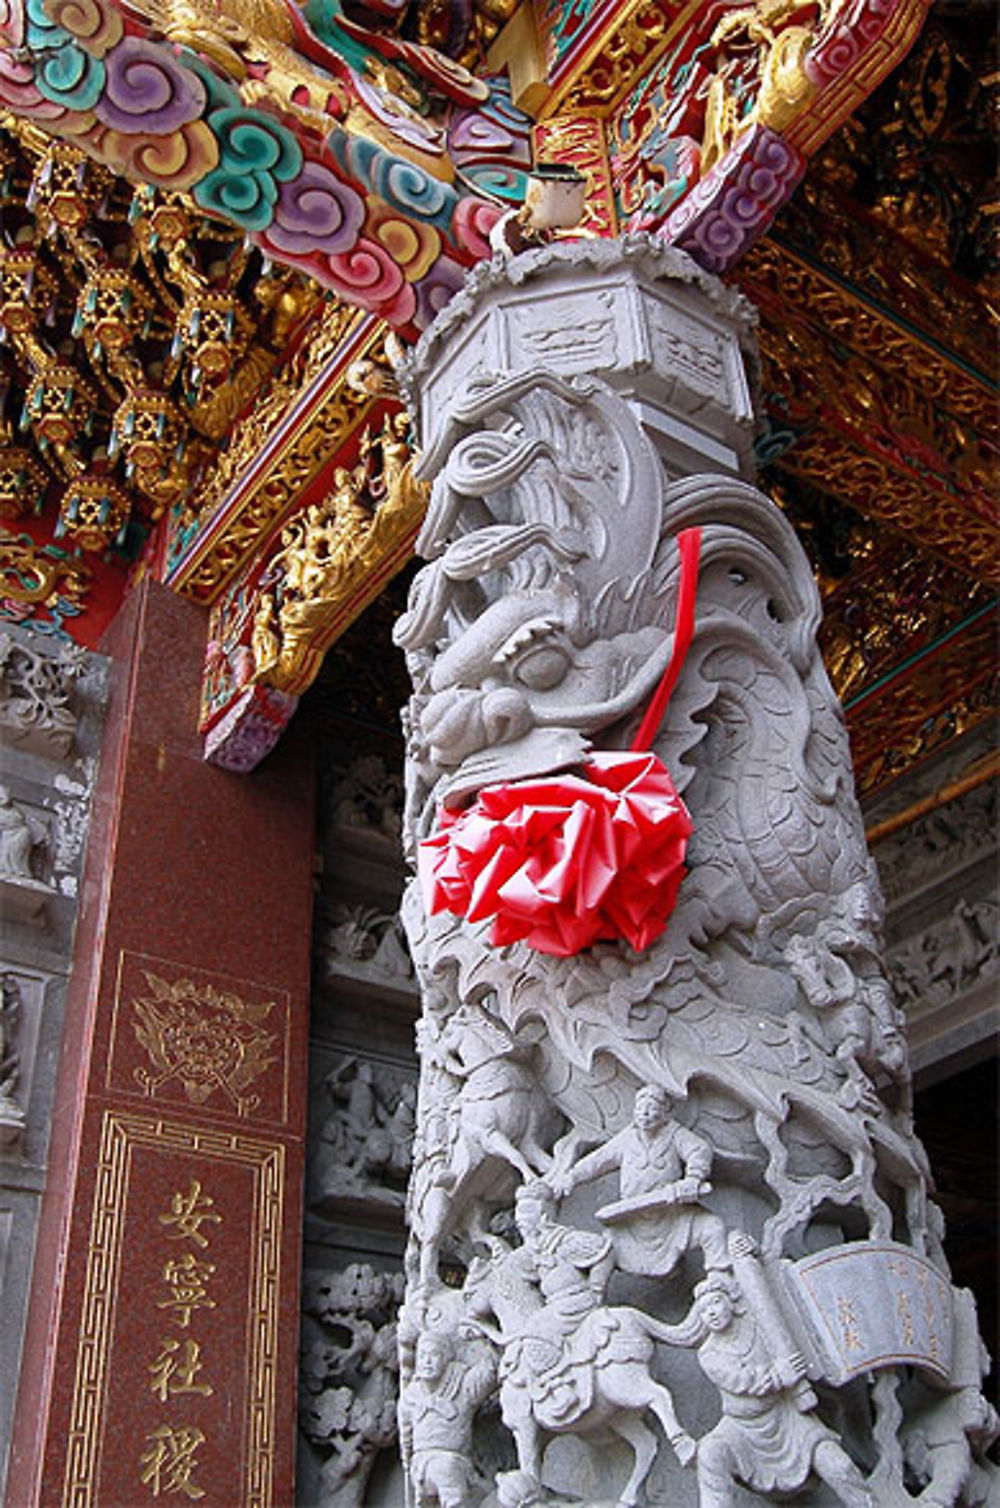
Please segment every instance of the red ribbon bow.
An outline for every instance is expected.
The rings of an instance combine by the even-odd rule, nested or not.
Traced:
[[[489,941],[496,947],[522,940],[541,952],[570,957],[597,941],[624,938],[634,949],[643,950],[664,930],[684,874],[684,859],[693,824],[666,768],[650,750],[692,639],[701,530],[691,528],[680,533],[681,576],[673,651],[629,751],[603,751],[589,754],[579,771],[483,787],[470,807],[458,813],[443,811],[438,831],[419,845],[418,868],[429,912],[450,911],[473,922],[493,918]]]

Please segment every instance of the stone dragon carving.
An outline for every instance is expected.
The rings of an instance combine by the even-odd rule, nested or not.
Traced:
[[[820,601],[803,552],[782,513],[731,469],[685,475],[651,440],[669,426],[647,412],[656,400],[674,421],[727,433],[723,372],[732,373],[741,313],[662,250],[624,243],[636,280],[610,290],[610,252],[536,252],[484,277],[455,322],[480,323],[480,357],[452,380],[441,373],[432,333],[407,375],[444,405],[425,418],[422,470],[433,490],[419,549],[426,559],[396,633],[412,672],[404,833],[411,857],[446,809],[464,806],[483,785],[577,767],[589,749],[624,749],[671,652],[680,531],[702,530],[695,636],[655,744],[695,821],[686,877],[665,932],[644,954],[607,942],[568,958],[487,943],[485,924],[428,912],[413,885],[402,908],[424,1004],[406,1311],[413,1336],[435,1329],[435,1314],[494,1348],[497,1398],[517,1467],[494,1472],[495,1499],[472,1481],[416,1473],[416,1503],[655,1502],[729,1503],[737,1481],[766,1501],[779,1492],[807,1504],[820,1480],[851,1508],[909,1503],[902,1439],[929,1396],[886,1361],[906,1362],[937,1383],[936,1423],[911,1450],[948,1432],[930,1454],[982,1452],[987,1423],[958,1431],[954,1361],[962,1299],[949,1285],[925,1155],[912,1134],[905,1042],[882,959],[882,902],[853,792],[844,723],[817,650]],[[565,328],[561,278],[591,291],[586,357],[547,334]],[[414,1368],[403,1353],[403,1409],[422,1410],[457,1357]],[[454,1384],[455,1433],[471,1441],[486,1385]],[[844,1426],[829,1389],[867,1390],[866,1425]],[[618,332],[626,320],[646,319],[645,357],[629,361]],[[690,331],[699,308],[701,360],[677,361],[678,329]],[[587,1454],[594,1432],[610,1428],[619,1445]],[[880,1312],[865,1306],[867,1289],[886,1294]]]

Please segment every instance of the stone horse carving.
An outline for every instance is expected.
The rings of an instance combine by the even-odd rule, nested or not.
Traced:
[[[641,1416],[648,1411],[656,1417],[680,1461],[692,1461],[696,1445],[678,1421],[670,1391],[649,1374],[657,1338],[667,1330],[637,1308],[604,1305],[601,1294],[610,1266],[608,1240],[560,1226],[550,1218],[553,1197],[544,1185],[524,1185],[517,1200],[517,1216],[525,1244],[517,1249],[495,1240],[493,1260],[477,1259],[470,1268],[464,1289],[469,1329],[491,1336],[502,1348],[500,1402],[503,1419],[514,1436],[520,1470],[537,1483],[541,1474],[543,1436],[571,1433],[585,1437],[609,1430],[631,1445],[635,1463],[619,1497],[623,1508],[636,1504],[657,1452],[656,1438]]]
[[[482,1003],[462,1004],[433,1034],[425,1021],[421,1036],[422,1050],[445,1088],[438,1142],[417,1172],[411,1200],[411,1220],[420,1242],[419,1272],[424,1281],[435,1275],[441,1244],[451,1228],[451,1214],[456,1202],[486,1198],[489,1190],[499,1187],[508,1197],[513,1185],[508,1169],[530,1181],[547,1166],[550,1159],[535,1137],[539,1113],[536,1086],[529,1068],[534,1046],[519,1041],[504,1023],[491,1015]]]

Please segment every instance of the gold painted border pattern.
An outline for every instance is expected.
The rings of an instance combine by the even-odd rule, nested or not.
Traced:
[[[620,109],[624,101],[654,69],[682,29],[695,21],[704,0],[687,0],[687,4],[663,4],[661,0],[632,0],[628,5],[617,7],[571,70],[561,78],[539,114],[540,121],[577,111],[607,121]],[[665,25],[661,28],[642,24],[665,14]],[[610,76],[602,83],[595,83],[590,73],[603,71]]]
[[[235,1164],[255,1169],[248,1321],[248,1389],[244,1430],[246,1466],[242,1508],[273,1508],[281,1222],[285,1183],[285,1148],[247,1136],[174,1123],[159,1117],[106,1111],[103,1118],[68,1436],[63,1508],[96,1508],[113,1331],[115,1323],[133,1152],[137,1146]]]
[[[947,410],[985,434],[992,432],[996,411],[996,395],[985,381],[978,379],[958,355],[954,355],[953,325],[963,312],[972,317],[972,309],[928,308],[928,316],[937,338],[904,321],[906,310],[898,318],[892,308],[878,306],[861,292],[846,287],[836,267],[829,271],[806,260],[799,252],[768,237],[750,250],[737,269],[736,282],[761,310],[763,323],[760,338],[766,350],[768,340],[780,348],[791,311],[806,319],[824,342],[832,339],[859,350],[864,356],[903,373],[911,381],[946,395]]]

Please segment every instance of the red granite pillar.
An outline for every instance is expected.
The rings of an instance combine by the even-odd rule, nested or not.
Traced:
[[[25,1356],[8,1485],[8,1508],[40,1504],[134,1508],[157,1499],[198,1501],[205,1508],[280,1508],[291,1503],[313,833],[312,778],[304,742],[293,727],[267,765],[250,776],[233,776],[205,764],[195,726],[205,626],[203,613],[154,584],[137,587],[111,631],[112,691],[89,846]]]

